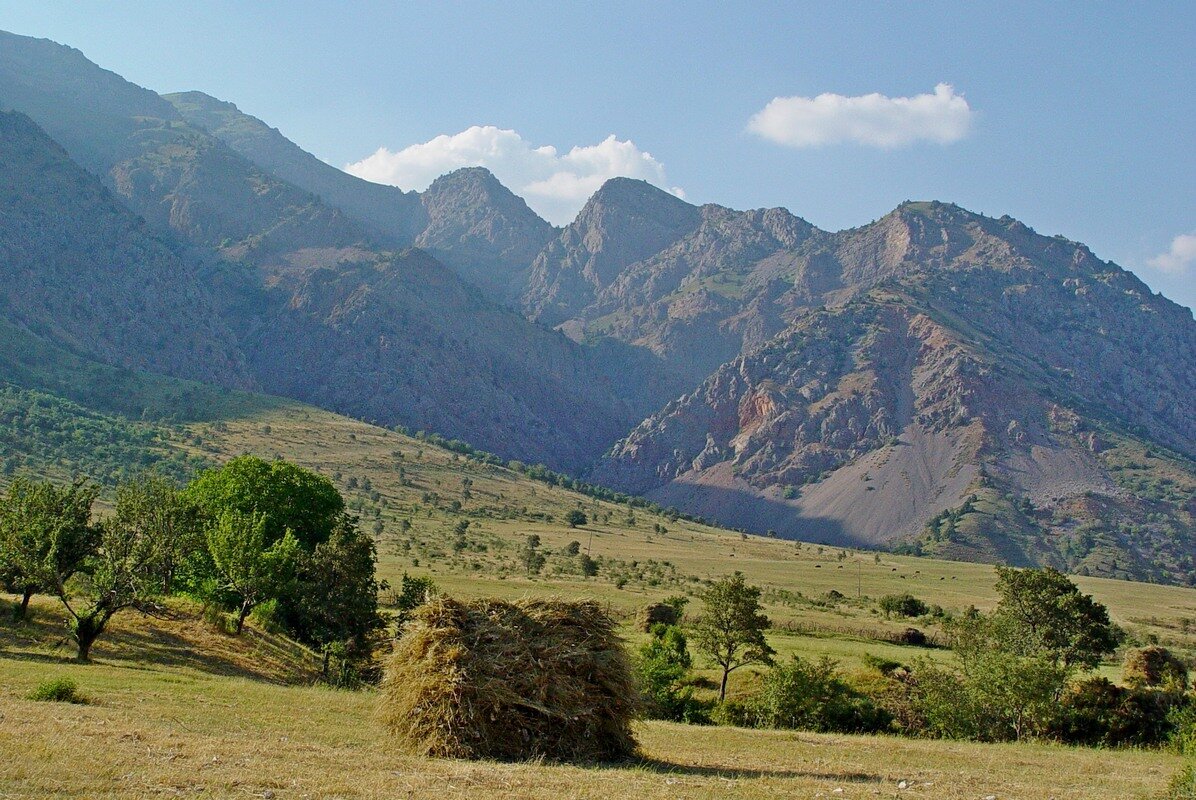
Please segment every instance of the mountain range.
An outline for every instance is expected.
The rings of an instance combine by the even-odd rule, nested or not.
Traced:
[[[756,533],[1018,564],[1049,564],[1089,574],[1189,582],[1196,553],[1196,324],[1190,311],[1152,292],[1133,274],[1062,237],[1041,235],[1015,219],[986,217],[945,202],[909,202],[861,228],[828,233],[781,208],[743,211],[690,204],[640,180],[608,180],[565,229],[551,227],[484,168],[458,169],[417,193],[369,183],[326,164],[231,103],[195,91],[159,96],[52,42],[0,33],[0,294],[0,331],[14,330],[98,363],[294,398],[370,421],[429,430],[520,461],[536,462]]]

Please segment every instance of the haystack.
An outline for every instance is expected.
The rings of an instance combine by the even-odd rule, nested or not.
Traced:
[[[652,603],[642,608],[637,618],[638,628],[644,632],[651,632],[656,624],[675,625],[680,621],[676,606],[663,603]]]
[[[405,627],[386,674],[380,701],[383,721],[409,752],[429,756],[480,759],[520,760],[541,757],[553,760],[590,762],[620,759],[636,751],[631,729],[637,694],[627,655],[612,620],[596,603],[532,600],[513,603],[495,600],[464,602],[438,597],[417,610]]]

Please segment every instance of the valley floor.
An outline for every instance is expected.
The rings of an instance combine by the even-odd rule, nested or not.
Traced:
[[[1061,800],[1158,797],[1180,764],[1179,757],[1163,752],[1075,749],[1043,744],[987,745],[880,737],[824,735],[646,723],[637,726],[643,760],[613,766],[581,767],[532,763],[504,764],[425,759],[402,755],[390,744],[374,716],[375,694],[284,684],[295,679],[295,653],[286,669],[280,643],[257,631],[240,640],[210,632],[192,622],[144,620],[132,614],[119,622],[113,636],[97,644],[94,664],[78,666],[44,636],[57,622],[49,603],[39,607],[33,624],[0,627],[0,798],[331,798],[583,798],[772,797],[999,799],[1052,797]],[[72,678],[91,702],[85,706],[24,700],[40,681],[58,677]]]

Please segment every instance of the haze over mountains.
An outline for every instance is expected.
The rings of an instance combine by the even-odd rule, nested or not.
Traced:
[[[1043,236],[1009,217],[994,220],[942,202],[906,203],[869,226],[823,232],[783,208],[746,211],[691,205],[642,181],[611,179],[564,230],[549,226],[483,168],[456,170],[419,193],[371,184],[326,165],[236,106],[194,91],[158,97],[52,42],[0,33],[1,176],[0,269],[4,271],[2,321],[97,361],[293,397],[365,419],[432,430],[514,459],[541,462],[729,524],[816,541],[902,547],[962,558],[1050,564],[1100,574],[1187,581],[1196,553],[1196,327],[1190,311],[1152,293],[1130,273],[1064,238]]]

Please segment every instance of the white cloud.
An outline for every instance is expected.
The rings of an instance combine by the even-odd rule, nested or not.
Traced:
[[[1171,243],[1169,251],[1148,260],[1149,265],[1163,272],[1173,274],[1185,274],[1196,262],[1196,234],[1183,234],[1175,236]]]
[[[884,148],[897,148],[921,141],[948,144],[959,140],[967,134],[974,114],[964,97],[955,93],[951,84],[939,83],[932,94],[921,94],[911,97],[889,97],[876,93],[852,97],[828,93],[812,97],[776,97],[748,121],[748,130],[770,141],[794,147],[809,147],[848,142]]]
[[[676,187],[668,187],[664,166],[649,153],[641,150],[633,142],[620,140],[612,134],[596,145],[576,146],[561,155],[553,146],[534,146],[515,131],[491,126],[475,126],[454,135],[440,135],[427,142],[392,151],[383,147],[365,159],[345,166],[347,172],[370,181],[398,186],[406,190],[423,190],[439,175],[467,166],[483,166],[491,170],[502,183],[526,200],[530,207],[550,222],[560,225],[570,222],[587,199],[609,178],[620,176],[643,179],[682,197],[684,193]]]

